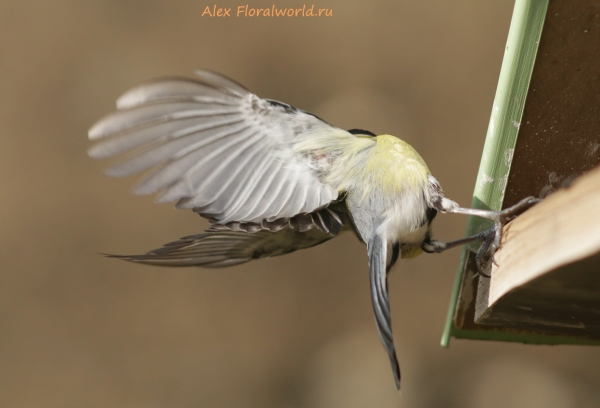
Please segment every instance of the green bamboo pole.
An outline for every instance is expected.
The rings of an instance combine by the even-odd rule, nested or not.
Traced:
[[[496,210],[501,210],[508,176],[529,86],[549,0],[516,0],[514,8],[499,80],[485,142],[472,202],[472,207]],[[490,332],[469,332],[468,337],[464,331],[454,328],[453,319],[462,280],[462,276],[469,249],[463,248],[455,280],[453,292],[441,341],[442,347],[449,347],[450,336],[490,339]],[[467,235],[471,235],[491,227],[490,221],[471,216],[467,226]],[[507,336],[495,336],[499,341]]]

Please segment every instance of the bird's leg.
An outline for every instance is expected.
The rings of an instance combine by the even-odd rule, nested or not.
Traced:
[[[440,253],[445,251],[445,250],[460,246],[476,241],[480,241],[489,239],[490,234],[495,234],[494,228],[487,230],[482,232],[468,237],[461,238],[456,240],[445,242],[440,241],[432,239],[427,240],[423,242],[422,247],[423,251],[429,253]]]
[[[429,239],[423,242],[422,247],[423,251],[429,253],[440,253],[448,249],[467,244],[476,241],[483,241],[481,246],[476,255],[476,261],[479,275],[490,278],[490,276],[482,271],[486,268],[481,264],[496,235],[496,226],[474,235],[451,241],[445,242]]]
[[[490,229],[475,235],[457,240],[445,243],[434,241],[430,244],[424,242],[423,249],[426,252],[441,252],[446,249],[478,240],[484,241],[477,254],[476,260],[479,274],[488,277],[483,271],[482,262],[487,253],[490,260],[495,263],[494,258],[494,254],[500,246],[502,234],[502,228],[510,221],[541,200],[539,198],[531,197],[527,197],[516,204],[510,207],[500,211],[495,211],[460,207],[457,203],[445,198],[440,200],[436,209],[443,213],[463,214],[490,219],[494,222],[494,226]]]
[[[495,251],[499,248],[502,234],[502,228],[510,221],[541,200],[539,198],[531,197],[527,197],[516,204],[510,207],[500,211],[485,210],[459,207],[458,204],[446,199],[442,199],[442,205],[447,200],[449,205],[445,208],[445,212],[457,214],[463,214],[491,219],[494,223],[495,232],[495,236],[490,246],[492,258]]]

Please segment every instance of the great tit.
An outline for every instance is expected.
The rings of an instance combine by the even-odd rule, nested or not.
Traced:
[[[390,359],[396,385],[400,390],[400,370],[393,341],[386,276],[398,258],[413,258],[424,252],[432,253],[477,240],[485,241],[477,259],[489,258],[499,245],[502,224],[537,200],[529,197],[510,209],[498,212],[464,208],[444,197],[442,189],[417,151],[407,143],[391,135],[377,135],[361,129],[343,130],[331,125],[315,115],[278,101],[260,98],[235,81],[212,71],[200,70],[195,79],[177,78],[158,79],[133,88],[117,100],[117,111],[98,121],[89,131],[89,139],[98,142],[89,149],[89,156],[98,159],[129,153],[124,160],[108,169],[106,175],[120,177],[152,169],[133,190],[137,195],[161,192],[156,201],[160,203],[176,201],[176,208],[190,209],[211,221],[205,233],[182,238],[143,255],[113,256],[138,263],[166,266],[228,267],[255,259],[281,255],[320,244],[351,230],[367,246],[372,301],[379,336]],[[432,239],[431,223],[438,212],[473,215],[494,220],[494,228],[476,235],[445,243]]]

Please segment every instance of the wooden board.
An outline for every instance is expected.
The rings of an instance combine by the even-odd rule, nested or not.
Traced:
[[[600,166],[579,179],[569,187],[556,192],[505,227],[502,246],[496,255],[497,265],[492,265],[492,279],[479,279],[474,316],[476,323],[517,329],[600,340]]]

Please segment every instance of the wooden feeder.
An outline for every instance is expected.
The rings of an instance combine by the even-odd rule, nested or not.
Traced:
[[[600,22],[600,3],[590,0],[558,1],[517,0],[515,6],[473,199],[472,207],[497,210],[511,206],[526,196],[548,197],[505,227],[502,246],[496,255],[497,265],[492,265],[491,279],[477,276],[474,262],[476,247],[465,248],[462,253],[442,343],[447,348],[450,337],[544,344],[600,344]],[[471,218],[466,229],[469,235],[491,227],[486,220]]]

